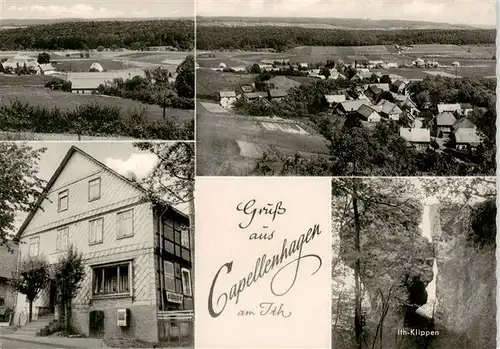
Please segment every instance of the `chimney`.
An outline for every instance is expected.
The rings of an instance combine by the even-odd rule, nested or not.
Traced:
[[[131,171],[130,171],[128,172],[127,173],[126,178],[131,181],[133,182],[137,182],[137,176],[135,172]]]

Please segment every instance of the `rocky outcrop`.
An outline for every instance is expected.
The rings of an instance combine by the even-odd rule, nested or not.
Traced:
[[[439,273],[437,277],[437,297],[438,305],[436,313],[436,324],[442,332],[432,347],[441,348],[452,348],[455,342],[455,348],[480,349],[496,349],[496,280],[495,271],[496,267],[495,246],[491,244],[479,246],[471,241],[471,213],[473,208],[466,206],[455,206],[451,207],[433,208],[434,223],[437,227],[439,221],[440,229],[433,229],[433,241],[436,241],[435,247]]]

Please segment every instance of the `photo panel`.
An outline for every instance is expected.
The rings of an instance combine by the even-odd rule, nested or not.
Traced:
[[[197,0],[196,64],[198,175],[215,176],[468,176],[495,175],[496,93],[496,10],[494,1],[471,2],[466,0],[447,2],[434,1],[418,2],[403,0],[395,7],[394,1],[300,2]]]
[[[195,279],[196,299],[195,342],[197,348],[209,349],[214,348],[330,348],[331,322],[331,284],[330,201],[330,179],[288,178],[211,178],[197,177],[196,189],[197,221]]]
[[[332,185],[332,349],[353,348],[496,348],[497,327],[496,322],[496,194],[496,177],[445,178],[431,177],[409,178],[333,178]]]
[[[2,322],[1,344],[9,348],[22,348],[25,344],[22,339],[36,343],[33,347],[58,347],[66,345],[82,348],[156,346],[163,347],[180,346],[193,348],[194,310],[194,142],[0,142],[0,160],[5,171],[1,179],[1,199],[12,204],[2,209],[0,254],[4,264],[1,271],[0,308],[8,313]]]
[[[22,0],[6,0],[1,3],[0,86],[2,98],[0,102],[0,140],[131,140],[135,139],[156,140],[194,140],[194,0],[144,1],[127,1],[111,0],[79,2],[75,0],[49,0],[35,3]]]

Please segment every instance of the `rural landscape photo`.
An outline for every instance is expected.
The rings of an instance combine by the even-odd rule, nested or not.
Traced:
[[[429,17],[422,3],[420,11],[406,11],[397,16],[392,2],[348,3],[348,15],[378,13],[377,19],[327,18],[328,4],[321,3],[313,9],[297,3],[288,7],[279,2],[240,2],[236,5],[214,8],[211,0],[197,3],[196,71],[198,175],[296,175],[349,176],[433,175],[437,176],[490,175],[495,174],[496,64],[494,2],[480,3],[479,10],[493,12],[493,16],[471,17],[474,12],[464,1],[440,6],[430,1]],[[287,13],[297,13],[296,7],[304,11],[302,17],[286,17]],[[249,17],[238,17],[237,8],[248,9]],[[410,8],[412,3],[402,0],[402,6]],[[456,16],[445,15],[447,9]],[[335,10],[341,15],[343,8]]]
[[[358,178],[333,178],[332,193],[332,349],[358,349],[371,348],[394,349],[450,349],[455,348],[496,349],[496,225],[496,188],[495,177],[443,178]]]
[[[39,142],[0,142],[0,162],[6,171],[0,178],[0,201],[2,208],[0,223],[0,250],[2,265],[0,272],[0,343],[3,348],[135,348],[174,347],[193,348],[194,283],[194,142]]]
[[[0,140],[58,140],[127,139],[194,140],[194,3],[187,0],[177,6],[185,11],[179,13],[158,3],[147,3],[142,7],[150,12],[138,13],[138,18],[130,18],[142,4],[129,2],[119,11],[85,5],[28,5],[14,1],[5,1],[2,5],[4,9],[0,32]],[[54,18],[45,18],[52,10]],[[108,14],[114,17],[102,18]]]

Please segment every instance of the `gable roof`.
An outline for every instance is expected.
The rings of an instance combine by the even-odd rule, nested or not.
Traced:
[[[436,118],[436,125],[439,126],[451,126],[455,124],[456,120],[455,116],[450,112],[445,112],[438,114]]]
[[[42,204],[51,188],[68,163],[72,156],[76,153],[82,155],[86,158],[127,183],[147,195],[147,191],[137,183],[130,180],[104,164],[79,148],[75,146],[71,146],[70,148],[52,176],[47,183],[34,209],[29,214],[19,229],[14,239],[15,242],[19,241],[24,231]],[[185,214],[168,204],[168,209],[172,209],[178,214],[187,217]]]
[[[461,106],[459,103],[451,104],[446,104],[442,103],[437,105],[438,111],[438,113],[449,112],[459,111],[461,110]]]
[[[361,99],[357,100],[350,100],[340,103],[340,105],[346,112],[349,111],[355,111],[359,109],[362,105],[371,105],[370,101],[366,99]]]
[[[325,98],[329,104],[336,103],[340,103],[346,101],[346,97],[345,94],[339,94],[337,95],[325,95]]]
[[[219,94],[220,97],[223,98],[236,97],[236,92],[234,91],[220,91]]]
[[[395,104],[391,102],[384,99],[383,99],[377,104],[380,106],[382,106],[381,113],[388,114],[386,115],[393,114],[401,114],[402,112],[402,110]]]
[[[72,85],[72,89],[97,89],[99,85],[112,81],[116,79],[120,78],[125,80],[134,78],[135,76],[139,76],[145,78],[146,76],[144,71],[139,69],[130,69],[126,70],[115,71],[105,72],[75,72],[67,73],[66,80],[71,81]]]
[[[358,113],[364,117],[367,118],[374,113],[378,115],[378,113],[373,109],[369,106],[365,104],[362,104],[357,110]]]
[[[51,63],[46,63],[48,64],[39,64],[39,66],[42,71],[46,71],[55,70],[55,66],[54,68]]]
[[[400,130],[400,136],[410,142],[419,143],[430,143],[431,138],[430,135],[430,131],[429,129],[421,128],[405,128],[401,127]]]
[[[462,128],[457,130],[454,134],[456,143],[468,144],[475,145],[479,144],[481,141],[481,139],[475,129],[466,128]]]
[[[462,118],[455,123],[454,127],[455,129],[466,128],[471,129],[476,128],[476,125],[472,123],[469,119],[465,118]]]
[[[280,89],[270,89],[269,92],[269,96],[272,98],[279,98],[286,97],[287,95],[287,91]]]
[[[265,92],[259,91],[255,91],[257,92],[253,92],[243,93],[243,96],[248,99],[254,99],[263,98],[267,97],[267,93]]]

